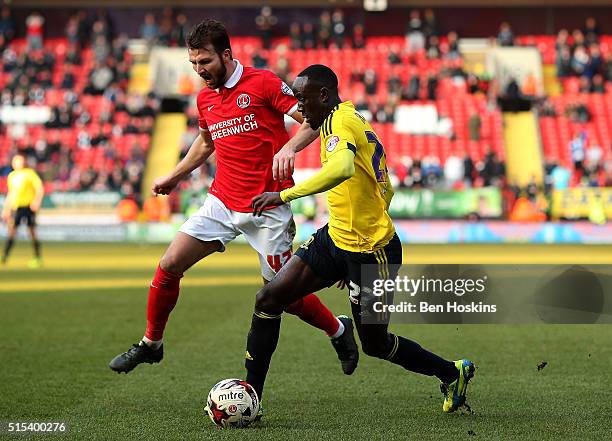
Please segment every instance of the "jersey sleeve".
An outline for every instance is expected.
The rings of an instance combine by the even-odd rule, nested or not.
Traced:
[[[265,95],[270,105],[275,109],[281,113],[289,115],[293,114],[297,109],[297,101],[290,87],[272,72],[266,71],[264,75],[263,87]]]
[[[343,150],[351,150],[356,156],[357,146],[355,137],[350,127],[342,117],[336,117],[325,121],[323,126],[321,128],[322,141],[326,157],[329,158],[337,152]]]
[[[208,132],[209,131],[208,126],[206,120],[203,115],[203,108],[204,108],[202,103],[203,99],[203,95],[201,91],[197,97],[198,122],[199,130],[204,132]]]
[[[43,185],[42,181],[38,174],[34,171],[32,170],[30,174],[30,180],[35,190],[38,191],[42,189]]]

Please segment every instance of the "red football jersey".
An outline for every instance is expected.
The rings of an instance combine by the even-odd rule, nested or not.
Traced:
[[[199,93],[197,100],[200,129],[209,131],[215,144],[217,169],[210,191],[224,203],[227,208],[241,212],[252,212],[251,201],[253,197],[261,193],[271,191],[277,192],[294,185],[293,180],[275,181],[272,176],[272,165],[273,157],[289,139],[284,123],[284,114],[290,114],[297,110],[297,102],[290,88],[272,72],[243,66],[236,60],[237,66],[235,71],[220,90],[212,90],[205,87]]]

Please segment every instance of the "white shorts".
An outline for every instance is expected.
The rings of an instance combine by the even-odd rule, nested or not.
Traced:
[[[208,194],[202,207],[194,214],[180,227],[179,231],[203,241],[220,241],[222,245],[221,252],[225,250],[225,246],[242,233],[250,245],[259,255],[262,276],[268,281],[272,279],[276,273],[291,257],[293,240],[295,235],[295,225],[290,205],[286,204],[263,212],[259,218],[250,213],[244,213],[230,210],[216,196]]]

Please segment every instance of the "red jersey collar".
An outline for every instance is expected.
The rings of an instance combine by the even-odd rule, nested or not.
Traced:
[[[235,70],[234,71],[230,77],[225,83],[223,87],[228,88],[232,88],[236,86],[242,75],[243,71],[243,66],[239,61],[238,59],[234,59],[236,66]],[[220,92],[220,89],[216,89],[217,92]]]

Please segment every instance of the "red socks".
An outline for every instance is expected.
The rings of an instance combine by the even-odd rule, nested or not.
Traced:
[[[313,294],[309,294],[286,308],[286,312],[297,316],[304,321],[309,324],[324,331],[329,337],[337,333],[339,329],[339,325],[338,321],[331,311],[323,304],[317,296]]]
[[[149,292],[147,308],[147,325],[145,337],[153,341],[157,341],[162,339],[164,330],[170,314],[177,302],[179,294],[179,285],[182,275],[177,275],[167,272],[159,266],[151,283]]]
[[[179,286],[182,275],[177,275],[167,272],[158,266],[149,291],[147,310],[147,325],[145,336],[148,340],[157,341],[162,339],[164,330],[170,314],[177,302],[179,294]],[[320,300],[316,295],[310,294],[287,307],[286,312],[297,316],[307,323],[324,331],[327,335],[331,336],[337,333],[340,325],[333,314]]]

